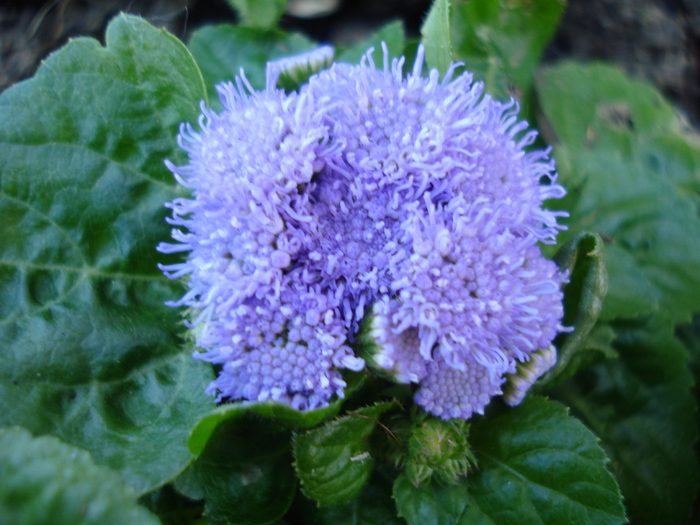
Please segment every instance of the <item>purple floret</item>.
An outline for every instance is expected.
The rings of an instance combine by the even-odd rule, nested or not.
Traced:
[[[373,336],[378,345],[374,360],[396,374],[399,381],[407,375],[402,366],[417,370],[422,358],[427,374],[411,380],[421,385],[415,401],[439,416],[468,418],[474,412],[480,413],[493,395],[499,393],[504,374],[515,371],[516,362],[527,360],[529,353],[548,346],[559,330],[563,313],[561,287],[563,279],[553,262],[542,257],[533,235],[519,232],[506,217],[502,205],[491,205],[483,198],[467,204],[461,196],[453,198],[447,205],[436,208],[426,192],[426,211],[416,206],[404,224],[406,235],[412,237],[413,253],[401,265],[391,289],[397,294],[391,303],[374,309]],[[408,347],[395,344],[396,338],[405,333],[413,334],[412,357],[407,359]],[[442,396],[440,376],[452,383],[450,396]],[[465,402],[456,402],[461,383]]]
[[[247,300],[228,312],[225,319],[213,320],[199,341],[200,345],[210,350],[194,355],[200,359],[223,365],[223,371],[207,390],[212,394],[219,393],[218,401],[225,398],[264,401],[272,400],[286,403],[297,409],[308,410],[325,406],[333,395],[343,398],[343,390],[346,384],[337,369],[344,368],[359,370],[365,363],[354,356],[351,349],[345,344],[346,330],[339,316],[335,298],[300,282],[299,272],[294,272],[291,284],[283,289],[277,301],[271,302],[255,298]]]

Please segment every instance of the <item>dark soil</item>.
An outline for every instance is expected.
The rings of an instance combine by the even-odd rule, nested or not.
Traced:
[[[546,59],[550,61],[570,57],[586,60],[596,59],[614,62],[635,76],[650,80],[681,107],[695,124],[700,124],[700,0],[569,0],[567,9],[556,37],[546,52]],[[224,0],[27,0],[23,2],[5,2],[0,5],[0,91],[12,84],[33,74],[43,58],[72,37],[87,35],[101,40],[108,21],[121,10],[140,15],[159,27],[164,27],[185,41],[195,28],[207,23],[234,22],[236,17]],[[304,19],[285,16],[282,21],[284,28],[304,31],[320,41],[339,41],[347,43],[361,38],[377,26],[391,19],[400,18],[404,20],[409,34],[417,35],[422,18],[429,5],[430,0],[341,0],[335,13],[316,19]]]

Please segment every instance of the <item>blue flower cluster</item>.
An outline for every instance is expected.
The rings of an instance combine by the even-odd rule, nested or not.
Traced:
[[[190,252],[185,262],[161,267],[173,279],[188,275],[189,291],[172,306],[190,306],[201,352],[194,356],[223,366],[208,390],[220,400],[281,401],[303,411],[325,406],[335,396],[342,397],[345,385],[340,369],[361,370],[365,363],[351,348],[361,324],[372,339],[372,362],[399,382],[419,384],[415,401],[441,418],[467,418],[482,411],[492,397],[501,393],[505,378],[539,349],[547,349],[561,329],[563,275],[540,252],[539,243],[554,243],[560,214],[543,209],[543,200],[564,196],[547,151],[525,151],[537,134],[516,118],[517,105],[494,102],[468,72],[457,76],[455,64],[441,80],[436,69],[422,77],[423,51],[420,47],[411,74],[403,76],[404,59],[384,60],[383,68],[376,67],[369,52],[359,66],[336,64],[315,75],[295,94],[275,89],[282,65],[268,67],[267,88],[255,92],[243,76],[217,87],[224,109],[219,114],[203,107],[199,133],[185,124],[178,139],[190,157],[187,166],[168,165],[180,184],[192,190],[192,198],[171,201],[174,244],[160,244],[161,253]],[[518,383],[523,393],[554,361]]]

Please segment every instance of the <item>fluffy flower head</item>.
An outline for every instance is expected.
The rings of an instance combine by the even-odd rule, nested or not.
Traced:
[[[256,93],[243,77],[218,87],[224,109],[219,114],[204,108],[198,133],[185,124],[179,138],[190,159],[187,166],[168,165],[180,183],[192,190],[192,197],[171,202],[174,244],[160,244],[163,252],[189,252],[186,262],[161,267],[171,279],[189,275],[189,291],[173,306],[188,305],[195,313],[199,345],[205,350],[195,356],[223,367],[209,389],[221,399],[285,402],[298,409],[314,409],[343,394],[342,369],[361,370],[365,361],[354,352],[361,322],[372,341],[371,362],[400,382],[419,384],[415,400],[429,411],[444,418],[467,418],[482,411],[493,395],[501,394],[504,378],[535,351],[548,347],[561,328],[563,275],[540,252],[538,244],[552,242],[558,230],[557,213],[543,209],[542,201],[563,196],[547,151],[524,151],[536,136],[516,119],[517,106],[493,101],[467,72],[455,77],[456,64],[441,81],[435,69],[424,78],[421,47],[411,74],[403,76],[404,59],[384,60],[383,68],[376,68],[369,53],[359,66],[336,64],[314,76],[296,93],[287,94],[275,87],[280,68],[313,60],[304,58],[269,66],[267,88]]]

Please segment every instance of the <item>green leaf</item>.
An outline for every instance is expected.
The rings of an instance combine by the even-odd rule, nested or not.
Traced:
[[[609,290],[601,315],[601,319],[628,318],[660,312],[678,322],[688,322],[692,313],[700,309],[700,295],[695,292],[700,286],[700,243],[695,242],[700,234],[699,202],[696,193],[700,179],[700,148],[691,137],[685,138],[678,134],[679,125],[668,105],[652,88],[626,78],[614,68],[599,65],[585,66],[568,63],[546,71],[538,84],[539,97],[546,117],[555,135],[563,141],[555,150],[561,181],[570,194],[560,202],[571,212],[570,229],[563,239],[584,230],[599,232],[606,243],[606,259],[609,275]]]
[[[425,48],[425,57],[428,67],[438,69],[443,76],[452,63],[452,45],[450,19],[450,0],[434,0],[426,19],[421,28],[422,42]]]
[[[269,30],[275,27],[275,26],[285,11],[288,0],[227,0],[230,5],[237,11],[243,25],[264,30]]]
[[[229,404],[221,405],[202,417],[193,428],[188,439],[188,446],[190,451],[197,456],[202,452],[219,425],[228,421],[233,421],[250,416],[260,416],[290,428],[310,428],[337,414],[343,401],[338,400],[327,407],[305,412],[296,410],[286,404],[274,402],[266,402],[246,404]]]
[[[657,320],[646,324],[629,322],[615,324],[617,336],[614,346],[621,359],[607,361],[584,371],[557,391],[557,395],[571,406],[573,412],[598,434],[611,460],[611,467],[619,480],[630,516],[635,524],[674,524],[686,522],[695,493],[698,468],[693,446],[697,438],[695,402],[691,393],[692,377],[688,368],[686,350],[674,336],[670,324]]]
[[[601,311],[608,284],[603,241],[597,234],[581,233],[567,242],[556,255],[555,259],[561,271],[569,271],[569,281],[564,290],[564,301],[565,315],[562,324],[574,327],[573,332],[560,335],[555,343],[558,348],[557,364],[537,383],[539,389],[555,382],[560,382],[570,377],[579,369],[601,359],[614,356],[614,353],[601,352],[605,347],[586,344],[589,336],[596,323]]]
[[[597,323],[591,330],[582,344],[580,352],[590,355],[590,360],[586,362],[591,364],[606,359],[618,358],[618,355],[612,344],[617,336],[608,323]]]
[[[285,514],[293,498],[296,487],[290,447],[290,435],[285,432],[277,432],[268,423],[249,418],[244,421],[230,420],[218,426],[202,453],[187,471],[175,480],[175,489],[191,499],[205,499],[205,514],[215,520],[244,525],[268,523],[280,518]]]
[[[377,426],[377,419],[385,412],[397,406],[394,401],[379,403],[353,412],[329,422],[318,428],[294,435],[294,452],[296,472],[301,481],[304,494],[317,501],[321,505],[331,505],[346,502],[354,498],[361,492],[372,472],[374,465],[374,459],[371,454],[369,443],[370,436]]]
[[[605,466],[607,461],[594,435],[575,419],[567,415],[567,410],[559,404],[539,397],[530,397],[519,406],[492,419],[480,419],[472,423],[470,440],[479,464],[479,470],[458,485],[441,486],[435,483],[419,488],[410,483],[404,473],[398,477],[394,486],[394,495],[400,515],[406,518],[409,524],[481,524],[498,525],[527,523],[548,524],[618,524],[624,522],[624,511],[616,482]]]
[[[700,233],[700,223],[696,205],[690,197],[683,195],[666,180],[659,178],[639,158],[625,159],[614,153],[599,151],[580,156],[574,169],[585,177],[580,187],[566,184],[567,175],[562,176],[562,182],[573,193],[578,194],[578,200],[571,208],[571,234],[582,228],[598,231],[606,242],[606,259],[609,275],[609,290],[601,315],[602,319],[633,317],[659,311],[679,322],[689,321],[691,314],[700,308],[700,296],[695,291],[700,285],[700,244],[695,241]]]
[[[691,323],[676,327],[676,335],[689,351],[689,361],[690,369],[693,375],[694,383],[697,385],[700,381],[700,314],[695,314]],[[700,391],[696,386],[696,397],[700,396]]]
[[[36,435],[50,433],[90,451],[95,461],[119,471],[139,494],[154,489],[179,473],[192,458],[185,445],[189,428],[211,402],[202,390],[211,378],[211,368],[184,354],[177,332],[183,324],[179,314],[162,303],[183,293],[180,284],[168,282],[155,265],[160,258],[154,247],[169,236],[163,204],[177,195],[173,178],[163,164],[163,159],[183,160],[175,139],[180,121],[197,119],[197,101],[205,96],[201,75],[188,51],[176,38],[138,18],[124,15],[115,19],[107,29],[105,48],[93,39],[75,39],[45,61],[34,78],[7,90],[0,99],[0,250],[0,425],[23,425]]]
[[[294,523],[302,523],[306,525],[405,525],[406,521],[396,515],[396,509],[392,496],[392,480],[376,471],[359,495],[351,501],[335,505],[318,507],[313,501],[304,498],[301,505],[294,503],[291,514],[299,519]]]
[[[393,496],[396,501],[399,516],[405,518],[409,525],[420,525],[428,523],[439,525],[477,525],[483,523],[499,523],[495,521],[489,522],[487,517],[479,513],[476,500],[470,505],[471,498],[466,484],[450,485],[440,485],[433,482],[426,486],[417,487],[411,483],[405,473],[401,473],[396,480],[393,489]]]
[[[189,45],[190,49],[202,71],[208,91],[212,106],[217,109],[221,108],[215,85],[224,81],[232,81],[244,69],[246,78],[255,89],[263,89],[266,84],[266,65],[268,61],[309,51],[316,48],[317,44],[300,34],[288,34],[280,31],[266,32],[255,29],[224,24],[213,26],[206,26],[194,32]]]
[[[526,102],[543,49],[553,36],[565,6],[564,0],[491,0],[463,1],[455,2],[451,15],[451,24],[455,58],[464,62],[468,70],[474,73],[476,78],[485,82],[487,92],[499,99],[507,99],[511,96]]]
[[[326,407],[308,411],[299,411],[286,404],[274,402],[234,403],[220,405],[199,419],[190,434],[188,441],[189,450],[197,456],[203,451],[207,443],[219,425],[230,420],[236,420],[247,417],[263,418],[289,429],[306,429],[316,426],[321,422],[337,415],[344,401],[352,396],[355,391],[360,388],[365,381],[367,375],[363,372],[345,371],[343,375],[346,382],[345,399],[338,399]]]
[[[147,525],[158,525],[158,519],[136,502],[136,496],[132,488],[124,484],[120,476],[107,468],[95,465],[87,452],[65,444],[53,437],[32,438],[30,433],[18,427],[0,429],[0,523],[30,525],[109,524],[137,523]]]
[[[163,525],[191,525],[196,519],[202,515],[203,509],[203,504],[185,497],[176,491],[170,483],[154,491],[144,495],[139,498],[139,503],[145,507],[158,517]],[[196,525],[201,525],[198,521]]]
[[[619,68],[601,63],[584,65],[573,62],[564,62],[552,67],[544,69],[538,78],[537,87],[542,108],[556,135],[557,140],[573,148],[607,147],[611,149],[618,148],[632,137],[648,139],[652,137],[666,135],[670,132],[677,133],[682,126],[673,108],[656,89],[649,84],[626,76]]]
[[[403,56],[406,43],[406,39],[404,27],[402,21],[395,21],[387,24],[382,27],[368,39],[363,40],[349,48],[342,50],[337,54],[336,61],[354,64],[358,64],[369,48],[375,48],[372,56],[376,64],[382,64],[384,58],[382,48],[382,43],[386,44],[388,52],[388,56],[392,58]]]

